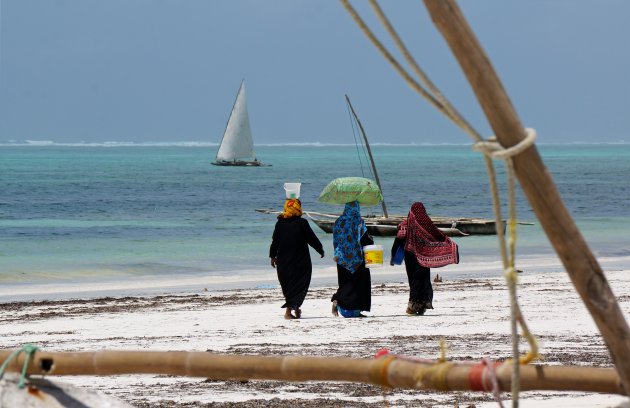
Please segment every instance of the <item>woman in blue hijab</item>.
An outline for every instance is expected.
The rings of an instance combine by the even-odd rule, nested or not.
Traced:
[[[370,311],[371,305],[371,283],[370,270],[365,265],[362,247],[374,243],[372,239],[367,233],[367,229],[360,213],[360,207],[358,201],[345,203],[344,213],[336,220],[333,230],[334,259],[337,265],[339,289],[332,297],[333,307],[332,311],[335,316],[339,314],[345,317],[365,317],[360,312],[365,311]]]

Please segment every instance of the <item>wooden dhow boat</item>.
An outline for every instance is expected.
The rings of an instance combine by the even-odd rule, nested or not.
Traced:
[[[445,235],[453,237],[461,237],[471,235],[492,235],[497,233],[495,221],[490,219],[459,217],[431,216],[432,221]],[[402,215],[388,215],[385,199],[381,203],[383,215],[369,215],[363,216],[369,234],[373,236],[395,236],[397,232],[397,226],[407,217]],[[363,127],[347,95],[345,95],[346,102],[360,132],[370,161],[372,173],[379,188],[382,192],[381,184],[368,140]],[[305,211],[304,214],[308,217],[320,228],[327,233],[331,233],[335,222],[339,215]],[[270,209],[256,209],[257,212],[269,214],[278,214],[281,212]],[[505,231],[505,221],[502,226]]]
[[[495,221],[489,219],[439,216],[431,216],[432,221],[445,235],[453,237],[461,237],[471,235],[493,235],[497,233]],[[387,237],[396,235],[397,231],[397,226],[406,219],[406,216],[398,215],[391,215],[387,217],[376,215],[368,215],[363,216],[369,235]],[[308,211],[304,211],[305,215],[326,233],[331,233],[336,219],[338,218],[340,214],[331,214]],[[280,214],[281,211],[270,209],[257,209],[254,211],[266,214]],[[503,227],[505,230],[505,222]]]

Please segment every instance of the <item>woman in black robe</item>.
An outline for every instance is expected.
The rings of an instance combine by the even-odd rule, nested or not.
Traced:
[[[413,315],[423,315],[427,309],[433,309],[433,291],[430,276],[430,268],[442,267],[451,264],[457,264],[459,260],[458,248],[456,244],[439,230],[428,215],[423,204],[415,201],[410,210],[407,219],[398,225],[398,231],[391,250],[391,257],[390,265],[394,265],[398,250],[404,251],[404,260],[410,288],[409,300],[406,313]]]
[[[293,319],[301,317],[301,306],[309,289],[312,273],[312,266],[308,245],[312,247],[324,258],[323,246],[311,228],[307,220],[302,218],[301,202],[297,199],[287,199],[284,208],[284,212],[278,216],[278,220],[275,227],[269,252],[272,267],[277,268],[277,274],[286,303],[281,307],[286,309],[284,319]]]
[[[336,317],[340,312],[343,317],[364,317],[360,311],[371,311],[371,281],[370,270],[365,265],[362,247],[374,243],[372,239],[367,233],[365,223],[361,217],[359,203],[356,201],[346,204],[343,214],[337,219],[333,228],[333,240],[335,260],[337,264],[338,280],[339,289],[332,297],[332,312]]]
[[[410,291],[408,305],[406,311],[407,314],[416,315],[423,315],[427,309],[433,309],[432,301],[433,299],[433,291],[430,276],[430,268],[420,265],[412,252],[404,251],[404,259]],[[395,238],[392,248],[392,260],[400,247],[404,248],[406,242],[406,238]],[[390,265],[394,265],[392,261]]]

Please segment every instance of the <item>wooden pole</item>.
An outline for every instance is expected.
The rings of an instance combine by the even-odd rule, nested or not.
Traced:
[[[353,115],[356,120],[365,142],[368,153],[375,178],[377,184],[382,193],[382,189],[380,181],[371,150],[368,140],[363,127],[350,101],[349,97],[346,94],[345,97]],[[381,203],[382,205],[384,216],[386,219],[388,216],[388,214],[384,198]]]
[[[29,362],[27,373],[33,375],[112,375],[135,374],[165,374],[226,380],[242,380],[247,379],[289,381],[339,381],[363,383],[406,389],[491,391],[487,366],[462,363],[415,362],[388,355],[375,359],[361,359],[326,357],[227,355],[202,352],[132,351],[104,351],[94,352],[36,352]],[[558,390],[623,394],[617,372],[611,368],[521,365],[521,390]],[[508,391],[511,386],[511,364],[500,364],[495,371],[500,391]],[[10,372],[21,372],[25,357],[23,353],[8,364],[6,370]],[[0,350],[0,361],[4,361],[13,350]]]
[[[630,330],[604,274],[565,206],[535,146],[533,146],[513,158],[514,169],[525,194],[578,292],[600,331],[609,350],[625,389],[630,391]],[[488,58],[458,6],[455,0],[423,0],[433,21],[445,39],[463,70],[498,140],[506,148],[518,144],[524,137],[524,129],[510,100]]]

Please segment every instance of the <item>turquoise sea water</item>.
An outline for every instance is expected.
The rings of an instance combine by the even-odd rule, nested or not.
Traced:
[[[326,184],[335,177],[369,175],[365,158],[359,155],[355,146],[257,146],[258,158],[274,166],[257,168],[236,168],[211,166],[217,146],[51,146],[0,146],[0,284],[48,283],[138,279],[154,276],[237,276],[245,270],[250,275],[270,271],[267,252],[276,217],[255,212],[255,208],[282,208],[284,197],[283,182],[302,182],[302,200],[306,210],[337,213],[342,208],[319,203],[315,200]],[[597,256],[630,257],[630,145],[542,145],[539,149],[568,207]],[[431,214],[492,218],[492,213],[487,178],[482,158],[467,146],[377,146],[372,147],[390,213],[405,214],[413,201],[423,201]],[[495,236],[459,238],[462,264],[498,260]],[[538,225],[519,228],[519,257],[552,257],[551,247]],[[523,221],[537,222],[525,198],[519,193],[518,217]],[[330,255],[332,246],[331,238],[312,225]],[[315,267],[330,267],[331,260],[314,257]],[[392,239],[377,239],[388,249]],[[503,166],[498,162],[502,184]]]

